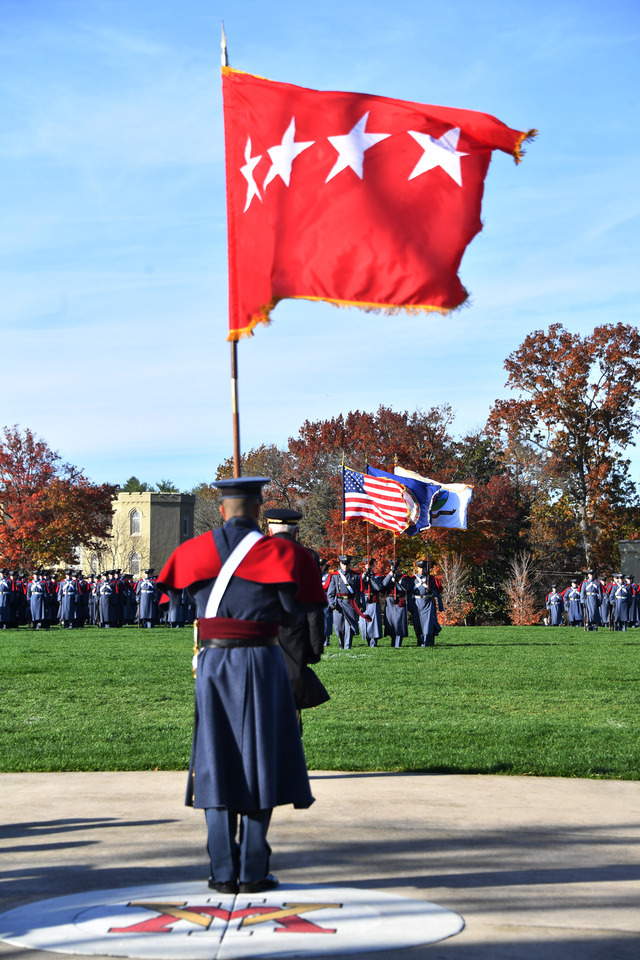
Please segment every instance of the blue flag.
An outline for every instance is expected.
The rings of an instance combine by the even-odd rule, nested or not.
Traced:
[[[430,483],[410,477],[391,474],[374,467],[367,465],[366,470],[369,475],[391,479],[401,483],[412,493],[419,506],[420,511],[416,521],[407,528],[406,533],[414,536],[419,530],[431,528],[431,519],[430,512],[434,498],[441,489],[441,485],[436,483]]]
[[[467,508],[473,492],[473,487],[467,484],[459,483],[443,483],[440,490],[431,507],[431,526],[453,529],[467,529]],[[396,465],[394,475],[399,477],[400,482],[405,482],[405,478],[409,477],[427,483],[434,483],[434,481]]]

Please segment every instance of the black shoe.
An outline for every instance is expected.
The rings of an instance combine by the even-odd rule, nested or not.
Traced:
[[[279,880],[272,874],[268,874],[266,877],[259,881],[249,882],[240,882],[239,887],[239,893],[256,893],[273,890],[279,887]]]
[[[223,882],[218,882],[210,876],[208,883],[209,888],[212,889],[221,894],[238,894],[238,884],[235,880]]]

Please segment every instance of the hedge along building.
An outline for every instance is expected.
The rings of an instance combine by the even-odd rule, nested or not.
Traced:
[[[147,568],[159,572],[175,548],[193,536],[195,496],[189,494],[146,492],[126,493],[121,491],[113,501],[113,517],[110,537],[93,550],[83,550],[80,558],[83,575],[98,574],[110,570],[119,570],[124,574],[130,574],[136,578]]]

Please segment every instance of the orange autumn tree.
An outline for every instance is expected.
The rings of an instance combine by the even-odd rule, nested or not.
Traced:
[[[640,421],[635,408],[640,396],[640,333],[636,327],[623,324],[603,324],[584,337],[568,331],[558,322],[545,331],[535,331],[506,359],[507,384],[518,396],[496,402],[489,416],[488,431],[502,442],[504,461],[514,476],[523,471],[531,488],[535,490],[534,503],[563,501],[562,510],[569,504],[579,533],[581,560],[588,565],[611,562],[612,534],[599,540],[604,527],[603,516],[623,505],[637,504],[635,489],[629,478],[629,462],[625,457],[626,447],[633,445]],[[552,523],[560,521],[568,528],[567,517],[538,507],[532,511],[531,545],[539,539],[538,554]],[[539,531],[535,525],[537,516],[542,521]]]
[[[60,562],[74,563],[76,547],[81,546],[91,549],[109,534],[112,516],[112,500],[117,490],[117,486],[92,484],[78,468],[62,462],[61,458],[27,428],[23,434],[18,427],[5,427],[0,442],[0,560],[2,565],[26,572],[31,568],[51,565]]]
[[[295,504],[299,497],[296,482],[294,462],[288,451],[280,449],[274,444],[263,444],[256,448],[253,448],[241,455],[240,466],[242,475],[270,477],[271,482],[263,489],[264,505],[270,508],[276,507],[295,508]],[[217,480],[234,477],[234,464],[233,457],[229,457],[219,465],[216,475]]]

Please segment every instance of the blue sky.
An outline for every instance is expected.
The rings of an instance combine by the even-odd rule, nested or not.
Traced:
[[[150,482],[169,477],[184,489],[213,476],[218,463],[232,453],[227,320],[225,184],[220,79],[220,23],[224,18],[232,67],[318,89],[342,89],[484,111],[517,129],[539,128],[521,166],[496,152],[486,180],[482,232],[468,247],[459,273],[473,304],[448,318],[385,318],[297,300],[278,304],[271,325],[239,345],[241,435],[243,450],[264,442],[283,445],[304,421],[383,405],[412,410],[448,402],[456,412],[456,433],[484,424],[491,402],[505,394],[503,360],[532,331],[558,321],[583,335],[602,322],[637,323],[639,294],[640,127],[638,123],[640,8],[635,0],[521,0],[450,0],[446,5],[424,0],[325,2],[321,5],[253,0],[2,0],[0,99],[0,253],[2,368],[0,379],[0,424],[29,427],[95,481],[124,482],[132,473]]]

